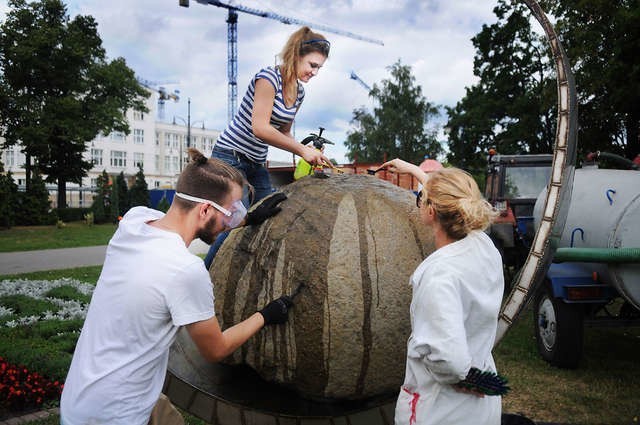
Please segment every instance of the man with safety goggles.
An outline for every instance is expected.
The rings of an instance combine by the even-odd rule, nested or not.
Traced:
[[[179,329],[184,326],[203,357],[212,362],[224,359],[264,326],[285,323],[293,303],[288,295],[278,298],[236,325],[222,331],[215,315],[213,290],[208,271],[199,257],[190,253],[187,248],[194,239],[199,238],[210,244],[220,232],[245,224],[258,224],[279,211],[278,203],[287,198],[283,193],[274,195],[248,214],[241,201],[244,179],[240,172],[220,160],[209,159],[191,147],[189,154],[191,160],[179,177],[173,202],[166,214],[146,207],[135,207],[125,214],[109,244],[103,268],[95,289],[66,380],[60,404],[61,423],[65,425],[100,423],[115,425],[145,425],[161,411],[162,423],[176,424],[183,423],[180,414],[160,395],[167,368],[169,351]]]
[[[201,198],[178,192],[176,192],[175,196],[189,201],[207,204],[212,206],[224,215],[223,222],[228,230],[247,225],[255,225],[260,224],[270,217],[281,211],[281,207],[276,206],[286,198],[282,192],[275,193],[267,198],[252,211],[248,213],[246,208],[241,200],[237,200],[233,202],[230,209],[227,209],[210,200]],[[212,242],[205,241],[208,245]]]

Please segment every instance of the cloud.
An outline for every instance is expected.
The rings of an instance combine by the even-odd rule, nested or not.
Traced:
[[[497,0],[338,0],[334,1],[314,0],[303,2],[296,0],[238,0],[236,4],[290,17],[346,32],[383,40],[383,47],[331,32],[317,30],[332,41],[331,56],[320,73],[305,86],[307,97],[296,122],[297,139],[301,139],[321,125],[327,128],[326,137],[340,143],[346,138],[353,109],[363,106],[371,108],[372,102],[364,88],[349,77],[352,70],[371,86],[390,76],[387,68],[398,60],[410,67],[427,100],[442,105],[454,105],[464,94],[464,88],[476,81],[472,71],[474,50],[470,39],[481,30],[482,24],[495,22],[492,10]],[[160,1],[154,0],[74,0],[67,3],[70,16],[81,14],[94,16],[109,58],[124,57],[136,74],[148,80],[163,81],[179,80],[179,84],[167,85],[168,90],[180,89],[181,102],[165,104],[166,118],[169,122],[173,115],[187,117],[187,98],[191,99],[191,122],[203,120],[208,128],[222,129],[227,122],[227,11],[222,8],[204,5],[192,0],[189,8],[179,7],[177,0]],[[238,43],[237,90],[239,102],[251,78],[262,67],[275,64],[275,57],[289,36],[299,25],[286,25],[276,20],[239,13],[237,28]],[[340,162],[344,161],[344,145],[330,146],[330,155]],[[271,149],[270,157],[291,156]],[[0,13],[6,13],[7,7],[0,4]]]

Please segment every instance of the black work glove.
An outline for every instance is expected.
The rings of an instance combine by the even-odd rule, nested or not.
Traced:
[[[263,315],[265,323],[265,325],[277,324],[281,324],[286,322],[288,317],[288,313],[290,309],[293,305],[293,301],[291,297],[284,295],[277,299],[272,301],[265,306],[259,313]]]
[[[281,207],[277,206],[281,202],[288,198],[283,192],[277,192],[267,197],[253,210],[248,213],[246,218],[245,225],[258,225],[263,223],[267,219],[275,215],[281,211]]]

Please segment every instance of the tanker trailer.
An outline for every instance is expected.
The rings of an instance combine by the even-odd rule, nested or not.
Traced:
[[[553,261],[547,273],[544,285],[540,287],[534,299],[534,325],[538,349],[542,357],[552,365],[567,368],[576,368],[582,355],[584,326],[627,326],[640,324],[640,170],[626,170],[602,169],[592,164],[575,171],[573,190],[564,229]],[[535,204],[534,213],[537,228],[544,199],[545,189]]]
[[[285,293],[296,297],[287,324],[266,327],[221,364],[210,364],[202,359],[186,332],[180,332],[171,350],[166,392],[173,403],[212,423],[241,423],[280,424],[315,418],[322,423],[346,423],[379,424],[392,423],[396,397],[404,377],[407,339],[410,333],[409,308],[411,297],[410,274],[433,249],[433,236],[420,220],[413,193],[369,175],[335,174],[328,178],[305,177],[281,189],[287,196],[281,212],[260,226],[233,230],[218,253],[210,271],[214,286],[216,316],[222,328],[227,328],[251,315],[267,302]]]

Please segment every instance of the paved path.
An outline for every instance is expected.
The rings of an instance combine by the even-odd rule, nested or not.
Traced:
[[[26,273],[36,271],[50,270],[99,265],[103,264],[107,245],[87,247],[30,251],[7,253],[0,253],[0,275]],[[50,415],[58,413],[58,408],[33,413],[23,416],[0,420],[0,425],[17,425],[45,418]],[[208,245],[198,239],[190,245],[189,250],[195,254],[205,254],[208,250]],[[556,425],[554,424],[538,423],[537,425]],[[527,422],[511,422],[519,424]]]
[[[106,250],[106,245],[99,246],[44,250],[4,253],[0,253],[0,275],[25,273],[39,271],[73,268],[87,266],[102,265],[104,261]],[[208,245],[197,239],[190,245],[189,250],[196,254],[202,254],[206,253],[208,249]]]

